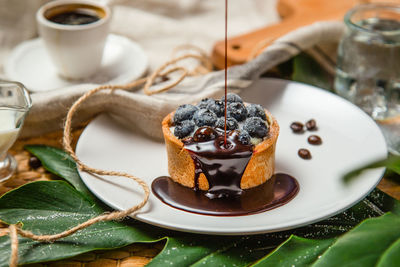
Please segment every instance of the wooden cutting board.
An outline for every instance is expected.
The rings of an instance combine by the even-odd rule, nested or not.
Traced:
[[[325,20],[343,20],[344,14],[351,8],[358,4],[373,2],[383,2],[380,0],[278,0],[277,6],[277,10],[282,19],[280,23],[256,30],[256,31],[232,38],[228,40],[228,66],[244,63],[249,60],[254,53],[266,47],[276,39],[302,26],[312,24],[313,22]],[[220,69],[224,69],[224,42],[223,40],[216,43],[213,49],[212,56],[213,64]]]

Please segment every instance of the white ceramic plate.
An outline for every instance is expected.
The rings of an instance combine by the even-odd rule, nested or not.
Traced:
[[[105,83],[114,84],[124,84],[139,78],[145,74],[148,66],[148,60],[146,55],[140,46],[132,40],[122,36],[110,34],[107,39],[101,66],[98,72],[92,77],[77,81],[67,80],[60,77],[57,72],[45,48],[43,40],[39,38],[23,42],[16,47],[11,53],[5,65],[5,73],[7,78],[21,82],[32,92],[36,92],[47,91],[83,83],[96,83],[101,84]]]
[[[242,95],[244,101],[263,104],[277,119],[281,128],[276,154],[276,171],[290,174],[297,178],[300,185],[300,190],[297,196],[287,204],[275,209],[263,213],[245,216],[231,217],[220,217],[200,215],[179,210],[168,206],[152,195],[147,206],[133,217],[139,220],[162,227],[189,232],[226,235],[251,234],[279,231],[306,225],[334,215],[357,203],[375,187],[383,174],[384,169],[377,169],[362,173],[360,178],[346,186],[342,182],[341,178],[344,173],[371,161],[385,157],[387,153],[384,138],[373,120],[358,108],[338,96],[314,87],[302,84],[273,79],[261,79],[244,91]],[[106,115],[102,115],[90,123],[80,137],[77,147],[77,156],[90,166],[110,170],[120,170],[129,172],[143,179],[150,185],[153,179],[159,176],[168,175],[166,153],[164,145],[123,127]],[[86,173],[79,173],[90,190],[103,201],[112,207],[119,210],[127,209],[140,201],[142,194],[137,184],[122,177],[97,178]],[[311,146],[306,141],[310,131],[300,135],[292,133],[289,126],[294,120],[304,122],[312,118],[316,119],[319,129],[316,133],[324,140],[322,146]],[[312,160],[304,160],[298,157],[297,150],[302,147],[309,149],[313,156]]]

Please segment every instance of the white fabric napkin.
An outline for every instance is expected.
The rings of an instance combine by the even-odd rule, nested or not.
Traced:
[[[193,44],[210,53],[214,42],[224,39],[225,0],[136,0],[134,1],[122,1],[116,2],[111,30],[115,33],[127,36],[141,44],[149,56],[151,68],[157,67],[169,59],[173,48],[183,44]],[[228,7],[229,15],[228,34],[232,37],[278,22],[279,18],[275,7],[277,0],[228,0]]]

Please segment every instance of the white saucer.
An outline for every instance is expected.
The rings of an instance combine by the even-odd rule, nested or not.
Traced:
[[[281,129],[276,152],[276,171],[290,174],[297,178],[301,188],[298,195],[288,203],[280,207],[263,213],[245,216],[231,217],[220,217],[200,215],[179,210],[168,206],[151,194],[148,205],[132,217],[147,223],[171,229],[196,233],[230,235],[265,233],[284,230],[309,224],[334,215],[350,207],[362,199],[376,186],[383,174],[384,169],[375,169],[362,173],[361,177],[348,185],[343,184],[341,178],[344,173],[366,163],[386,157],[387,153],[385,141],[377,125],[360,109],[334,94],[303,84],[274,79],[258,80],[241,95],[246,102],[259,103],[271,111],[278,121]],[[81,135],[77,147],[77,156],[90,166],[101,169],[126,171],[143,179],[150,185],[154,178],[168,174],[166,153],[164,145],[123,127],[106,115],[102,115],[90,123]],[[90,190],[105,203],[118,210],[126,209],[140,202],[142,195],[138,185],[124,177],[110,177],[100,178],[81,172],[81,177]],[[294,120],[304,122],[312,118],[316,119],[318,126],[318,132],[306,132],[300,135],[292,133],[289,127]],[[324,143],[318,147],[307,144],[307,137],[311,134],[318,134]],[[310,160],[303,160],[297,154],[298,149],[303,147],[309,149],[314,157]]]
[[[130,82],[144,75],[148,66],[148,60],[146,55],[140,46],[132,40],[122,36],[110,34],[106,42],[102,64],[98,72],[92,77],[83,80],[75,81],[63,79],[57,73],[55,68],[48,55],[43,42],[41,38],[26,41],[18,45],[11,53],[4,67],[7,78],[21,82],[32,92],[36,92],[47,91],[77,84],[88,83],[94,83],[101,84],[105,83],[114,84],[121,84]]]

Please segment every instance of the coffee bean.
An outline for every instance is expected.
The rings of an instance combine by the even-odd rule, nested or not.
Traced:
[[[41,162],[37,157],[33,156],[31,157],[30,157],[29,161],[29,165],[32,169],[36,169],[40,167],[41,166],[42,166]]]
[[[298,122],[293,122],[290,126],[290,127],[294,133],[302,133],[303,131],[303,129],[304,125],[302,123]]]
[[[310,119],[312,120],[307,121],[305,125],[306,125],[307,130],[312,131],[317,130],[317,128],[316,121],[314,119]]]
[[[315,135],[310,135],[312,136],[309,136],[307,140],[308,140],[308,143],[314,145],[318,145],[322,144],[322,140],[319,136]]]
[[[301,148],[303,149],[299,149],[298,152],[299,157],[301,157],[303,159],[307,159],[307,160],[312,158],[311,154],[309,150],[305,149]]]

